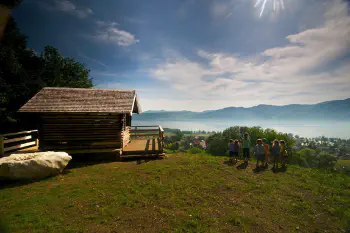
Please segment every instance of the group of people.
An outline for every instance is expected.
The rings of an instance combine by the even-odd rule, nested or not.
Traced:
[[[256,166],[257,168],[261,167],[268,168],[268,163],[273,161],[273,169],[278,168],[279,162],[281,162],[282,167],[285,167],[288,158],[288,154],[286,148],[286,144],[284,140],[277,140],[277,139],[272,142],[272,146],[271,150],[267,140],[265,139],[257,139],[255,147],[254,154],[256,158]],[[236,139],[237,140],[230,139],[229,149],[230,163],[237,163],[240,156],[240,148],[242,147],[243,151],[243,155],[244,163],[248,164],[248,160],[250,155],[251,141],[250,141],[248,133],[244,133],[244,138],[240,140]]]

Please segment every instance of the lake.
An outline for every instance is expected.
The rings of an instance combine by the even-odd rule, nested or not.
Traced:
[[[160,125],[164,128],[176,128],[182,130],[194,130],[217,131],[221,131],[232,126],[238,125],[241,126],[260,126],[264,128],[271,128],[276,130],[280,132],[290,133],[304,137],[316,137],[320,136],[341,138],[346,139],[350,139],[350,121],[346,122],[330,121],[312,121],[307,122],[303,121],[265,121],[259,120],[254,122],[252,121],[218,121],[220,120],[212,121],[207,120],[195,121],[164,121],[160,120],[154,121],[147,121],[133,120],[133,125],[137,126],[146,125]]]

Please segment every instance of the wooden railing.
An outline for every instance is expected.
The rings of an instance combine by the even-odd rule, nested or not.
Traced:
[[[161,148],[159,149],[163,150],[164,146],[164,132],[163,128],[159,125],[155,126],[131,126],[130,131],[130,135],[131,139],[140,139],[153,138],[157,138],[159,139]]]
[[[29,147],[38,146],[38,130],[31,130],[29,131],[25,131],[19,132],[0,135],[0,157],[3,157],[6,153],[22,149]]]

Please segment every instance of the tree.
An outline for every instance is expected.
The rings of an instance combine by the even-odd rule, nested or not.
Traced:
[[[300,166],[309,167],[317,167],[317,154],[315,150],[309,148],[305,148],[300,151],[296,153],[296,157],[298,158],[298,163]]]
[[[0,4],[2,6],[4,6],[10,8],[14,8],[18,6],[22,1],[23,0],[2,0]]]
[[[326,152],[322,152],[317,156],[318,160],[318,168],[333,168],[337,160],[337,157]]]
[[[179,130],[177,132],[176,130],[175,137],[176,135],[176,140],[179,141],[184,137],[184,133]]]
[[[1,39],[0,54],[0,131],[4,132],[9,131],[17,130],[25,128],[21,123],[17,114],[17,110],[42,88],[47,86],[56,87],[65,87],[88,88],[93,86],[92,81],[89,77],[89,70],[84,67],[81,63],[77,62],[71,58],[66,58],[61,55],[58,50],[50,46],[45,47],[44,51],[39,57],[34,51],[27,48],[27,37],[20,32],[13,18],[11,16],[5,28],[3,39]]]
[[[208,145],[207,150],[210,154],[215,155],[226,155],[227,152],[228,142],[223,136],[222,133],[216,133],[208,137]]]

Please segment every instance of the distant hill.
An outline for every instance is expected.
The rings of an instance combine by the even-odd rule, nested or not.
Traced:
[[[209,110],[201,112],[181,111],[147,111],[139,115],[134,115],[132,119],[139,120],[168,120],[172,121],[177,120],[202,120],[207,119],[228,120],[241,119],[243,118],[247,120],[262,119],[270,120],[275,119],[302,120],[337,120],[341,121],[350,120],[350,98],[343,100],[328,101],[316,104],[294,104],[281,106],[269,105],[260,105],[248,108],[238,107],[231,107],[215,110]]]

